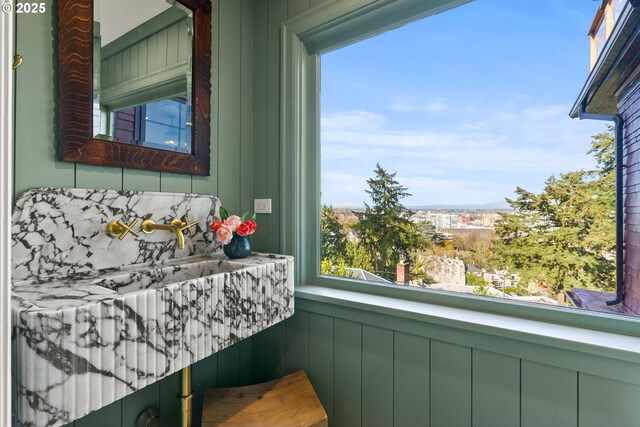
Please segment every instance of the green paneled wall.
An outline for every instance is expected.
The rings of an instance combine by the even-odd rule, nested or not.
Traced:
[[[618,373],[614,379],[603,376],[629,368],[636,370],[640,367],[602,358],[582,363],[590,372],[580,372],[576,366],[581,353],[568,351],[555,352],[544,346],[488,336],[416,322],[406,322],[380,314],[296,299],[296,315],[284,324],[273,327],[252,339],[255,380],[267,379],[305,368],[333,426],[355,426],[508,427],[600,426],[623,427],[640,425],[640,385],[630,377],[629,384]],[[254,5],[254,191],[257,198],[273,198],[274,214],[266,219],[270,231],[260,236],[260,245],[268,251],[280,250],[278,211],[280,199],[280,26],[283,21],[320,4],[324,0],[257,0]]]
[[[47,0],[45,14],[21,14],[17,16],[16,35],[16,51],[26,59],[16,74],[15,181],[14,197],[31,188],[47,186],[189,192],[218,195],[226,206],[232,211],[246,211],[253,208],[253,130],[253,57],[252,53],[253,35],[253,0],[213,0],[212,102],[211,145],[212,153],[211,176],[204,177],[68,163],[57,161],[56,116],[57,91],[56,84],[56,45],[52,40],[57,24],[55,0]]]
[[[134,37],[130,35],[123,35],[117,42],[127,46],[109,55],[101,57],[101,85],[100,89],[101,97],[101,104],[108,106],[112,111],[129,106],[148,102],[160,98],[184,95],[187,87],[187,72],[188,60],[192,50],[192,42],[188,32],[189,20],[186,18],[170,24],[150,35],[135,42],[129,43],[122,39]],[[176,20],[169,16],[166,20]],[[149,90],[153,94],[150,99]],[[104,48],[103,55],[108,50]],[[165,83],[171,80],[171,84]]]
[[[434,330],[432,325],[392,318],[387,323],[395,326],[381,327],[368,322],[369,315],[355,309],[336,310],[329,304],[296,299],[296,314],[281,327],[288,346],[279,354],[287,374],[305,366],[309,377],[330,418],[330,425],[350,427],[364,426],[489,427],[569,427],[574,426],[625,427],[638,426],[640,421],[640,385],[613,380],[520,357],[505,356],[497,345],[493,351],[476,348],[472,345],[482,334],[453,330],[445,331],[456,337],[456,344],[431,337]],[[616,364],[613,360],[602,359],[602,364]],[[268,357],[275,357],[273,348]],[[464,346],[465,337],[469,344]]]
[[[231,211],[246,211],[253,208],[253,67],[252,63],[253,25],[253,0],[213,0],[212,38],[212,127],[211,143],[212,153],[211,176],[204,177],[67,163],[56,160],[56,53],[52,35],[57,27],[55,1],[46,0],[46,14],[17,14],[16,51],[26,59],[16,74],[15,178],[14,197],[31,188],[47,186],[186,192],[218,195]],[[163,418],[172,426],[179,425],[180,406],[176,396],[179,390],[179,374],[175,374],[70,424],[76,427],[92,426],[133,427],[137,415],[146,407],[152,405],[160,408]],[[193,373],[194,387],[199,391],[206,387],[252,383],[252,340],[247,340],[194,365]],[[196,394],[196,403],[200,400],[201,394]]]
[[[186,66],[191,49],[191,41],[188,35],[188,20],[186,18],[169,26],[107,57],[102,57],[101,88],[104,89],[134,79],[158,72],[166,68],[180,64]]]

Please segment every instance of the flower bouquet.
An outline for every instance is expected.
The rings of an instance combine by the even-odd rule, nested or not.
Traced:
[[[221,206],[219,210],[220,220],[213,220],[210,227],[216,234],[216,238],[223,246],[223,251],[229,258],[236,259],[244,258],[250,255],[251,252],[249,236],[255,232],[257,227],[255,220],[255,213],[250,219],[246,219],[248,212],[241,217],[234,215],[229,215],[227,210]]]

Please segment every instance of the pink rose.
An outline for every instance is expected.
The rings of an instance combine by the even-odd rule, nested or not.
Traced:
[[[222,225],[216,232],[216,234],[218,241],[224,245],[227,245],[231,240],[233,236],[233,232],[228,226],[224,225]]]
[[[250,234],[250,228],[246,223],[242,223],[237,227],[235,232],[240,236],[244,237]]]
[[[242,224],[242,221],[240,217],[236,215],[231,215],[233,216],[229,216],[224,222],[224,226],[225,224],[231,231],[235,231],[237,227],[241,224]]]

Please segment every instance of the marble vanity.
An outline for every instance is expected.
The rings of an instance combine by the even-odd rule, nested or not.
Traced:
[[[43,188],[27,192],[16,202],[12,232],[12,339],[15,407],[19,422],[25,426],[59,426],[79,418],[293,315],[293,258],[280,255],[254,254],[243,260],[227,260],[207,225],[217,213],[220,203],[216,197],[186,194]],[[171,231],[157,231],[151,234],[129,233],[120,240],[106,233],[109,222],[116,220],[128,225],[135,219],[167,223],[186,215],[195,225],[191,236],[184,234],[184,249],[178,248],[176,236]]]

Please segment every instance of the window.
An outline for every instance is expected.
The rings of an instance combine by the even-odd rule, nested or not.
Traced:
[[[116,111],[113,115],[113,128],[112,133],[114,141],[123,143],[186,153],[191,153],[191,105],[182,98],[173,98],[149,103]]]
[[[327,103],[320,99],[329,91],[325,85],[320,92],[320,83],[327,68],[325,59],[345,47],[365,42],[368,38],[417,20],[447,10],[443,16],[453,13],[448,10],[469,2],[453,0],[435,9],[417,0],[406,0],[388,3],[372,0],[356,7],[349,3],[332,4],[314,14],[308,14],[288,21],[283,25],[282,110],[283,119],[282,144],[283,207],[282,224],[287,224],[281,239],[283,251],[296,255],[296,269],[300,284],[320,284],[326,287],[345,289],[389,297],[441,304],[572,325],[635,334],[636,320],[631,316],[604,315],[583,310],[576,310],[544,304],[530,304],[503,298],[486,298],[481,296],[438,291],[423,291],[411,286],[400,286],[363,280],[366,274],[354,277],[337,277],[322,273],[321,208],[323,202],[327,203],[328,191],[321,184],[322,174],[321,153],[326,151],[321,145],[321,116],[320,105],[325,113]],[[587,75],[588,58],[583,58],[584,74],[568,92],[564,115],[568,113],[577,92]],[[544,118],[555,111],[530,109],[525,112],[532,117]],[[592,126],[599,132],[608,130],[600,122],[576,122],[575,125]],[[590,136],[597,132],[589,131],[586,139],[580,138],[582,153],[589,149]],[[544,61],[529,61],[531,66],[540,69],[554,67]],[[558,36],[538,26],[538,33],[552,38]],[[398,172],[397,177],[401,186],[406,184],[398,170],[387,168],[389,173]],[[347,96],[349,79],[345,78],[341,87]],[[363,161],[352,154],[352,167]],[[352,186],[353,180],[343,179],[342,187]],[[370,85],[367,98],[380,87]],[[499,65],[503,67],[512,67],[511,58]],[[589,54],[584,40],[581,55]],[[551,228],[545,221],[532,224]],[[331,125],[342,126],[337,117]],[[467,72],[470,67],[455,71],[459,73]],[[374,133],[381,134],[385,130],[379,127]],[[531,132],[545,128],[529,127]],[[374,164],[368,177],[374,176]],[[542,182],[550,176],[542,174]],[[321,72],[320,61],[325,61]],[[448,159],[441,159],[441,163],[446,164]],[[517,276],[512,276],[508,280],[516,280]],[[368,74],[363,74],[357,84]],[[438,43],[444,38],[437,36]],[[554,156],[549,161],[558,161]]]
[[[567,115],[589,71],[586,66],[588,39],[583,35],[598,5],[577,2],[558,9],[552,2],[510,2],[488,0],[478,1],[325,54],[321,58],[321,268],[322,274],[432,290],[470,294],[517,301],[593,309],[623,314],[622,306],[605,304],[615,298],[615,184],[613,131],[601,122],[578,122]],[[539,29],[544,19],[544,35]]]

